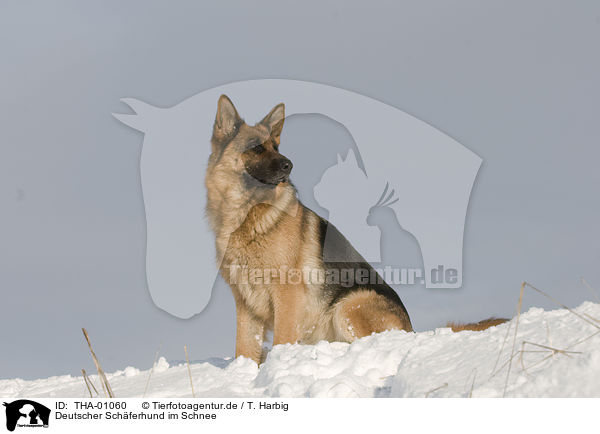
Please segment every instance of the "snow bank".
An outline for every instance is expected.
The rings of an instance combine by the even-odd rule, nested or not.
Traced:
[[[274,347],[261,367],[247,359],[213,359],[191,365],[196,396],[217,397],[448,397],[499,397],[503,395],[516,320],[481,332],[453,333],[446,328],[417,333],[391,331],[367,337],[350,344],[321,342],[314,346],[298,345],[282,345]],[[505,396],[512,397],[600,397],[600,330],[566,310],[545,311],[537,307],[521,315],[513,360]],[[20,379],[0,380],[0,398],[28,397],[90,397],[81,377],[60,376],[26,382]],[[154,368],[146,397],[191,397],[191,392],[186,365],[170,366],[162,357]],[[128,367],[107,376],[117,397],[143,397],[149,372]],[[574,311],[600,323],[600,304],[585,302]],[[559,353],[524,342],[529,342],[571,352]],[[96,376],[90,376],[101,394],[100,384]]]

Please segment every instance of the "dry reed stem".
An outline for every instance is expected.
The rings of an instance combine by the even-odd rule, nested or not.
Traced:
[[[98,395],[98,391],[97,390],[91,381],[88,377],[86,372],[85,369],[81,369],[83,376],[84,381],[88,390],[90,394],[90,398],[92,398],[93,397],[92,392],[90,386],[93,388],[96,394],[97,395]]]
[[[472,398],[474,386],[477,375],[477,368],[474,368],[473,373],[473,379],[471,385],[471,386],[468,397],[471,398]]]
[[[114,395],[107,379],[103,370],[102,369],[100,364],[92,348],[90,340],[87,332],[85,328],[82,328],[83,333],[86,340],[88,344],[92,357],[97,369],[100,380],[104,391],[107,396],[114,399]]]
[[[581,276],[581,280],[583,284],[587,287],[597,301],[599,304],[600,302],[600,298],[597,293],[586,280],[582,277]]]
[[[567,310],[574,315],[586,322],[599,329],[600,329],[600,325],[595,323],[597,320],[592,319],[592,320],[585,317],[579,314],[572,309],[563,304],[545,292],[541,290],[526,282],[522,285],[526,285],[535,291],[546,297],[558,305]]]
[[[426,392],[425,397],[426,399],[429,395],[429,394],[441,389],[448,387],[448,383],[445,383],[440,386],[430,390],[427,392]]]
[[[162,342],[159,346],[159,347],[156,352],[153,364],[149,373],[146,383],[143,395],[143,397],[145,397],[148,389],[149,384],[155,365],[156,365],[159,353],[162,346]]]
[[[520,359],[522,368],[527,374],[527,370],[524,365],[522,357],[524,352],[536,352],[534,351],[525,351],[524,348],[525,343],[543,348],[546,350],[551,351],[550,354],[539,361],[528,367],[529,369],[558,354],[562,354],[568,357],[572,354],[581,354],[581,352],[571,351],[567,351],[571,348],[595,336],[600,333],[600,321],[586,313],[580,314],[576,312],[545,292],[527,282],[522,282],[517,310],[516,328],[514,333],[512,350],[510,357],[497,371],[495,370],[504,347],[510,328],[510,324],[493,369],[490,379],[500,372],[504,366],[508,364],[507,374],[503,393],[503,397],[505,396],[513,360],[515,355],[516,340],[524,291],[525,286],[530,288],[549,299],[559,306],[565,309],[580,319],[598,329],[598,331],[587,337],[568,346],[566,349],[562,350],[551,347],[524,341],[520,352]],[[582,277],[582,282],[592,289]]]
[[[509,333],[512,326],[512,321],[508,323],[508,325],[507,330],[502,344],[496,360],[494,366],[490,375],[490,379],[496,375],[504,366],[504,363],[496,372],[496,368],[498,364],[501,355],[503,351],[508,338]]]
[[[502,396],[505,397],[507,388],[514,355],[515,351],[516,340],[518,329],[523,298],[524,290],[527,282],[523,282],[521,287],[519,299],[517,309],[517,315],[514,335],[513,338],[513,342],[511,354],[509,361],[503,394]]]
[[[193,383],[191,371],[189,359],[187,348],[188,347],[184,345],[184,349],[186,357],[187,367],[188,372],[189,376],[192,393],[192,395],[195,399],[195,395]]]

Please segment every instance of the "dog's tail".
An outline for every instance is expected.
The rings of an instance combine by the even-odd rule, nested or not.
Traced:
[[[475,331],[480,331],[485,330],[491,327],[499,325],[509,321],[509,319],[503,318],[496,318],[493,317],[480,321],[476,323],[467,323],[469,324],[450,322],[445,326],[451,328],[453,332],[458,332],[466,330]]]

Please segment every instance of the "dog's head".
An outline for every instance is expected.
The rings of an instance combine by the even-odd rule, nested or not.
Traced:
[[[213,129],[211,162],[223,169],[244,177],[253,183],[268,188],[273,188],[279,184],[289,182],[289,176],[293,166],[291,161],[279,152],[280,137],[283,126],[285,114],[284,104],[278,104],[258,123],[253,126],[247,125],[239,115],[231,100],[224,94],[219,99],[216,117]]]

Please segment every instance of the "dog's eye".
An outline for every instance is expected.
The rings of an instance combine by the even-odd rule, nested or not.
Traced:
[[[255,146],[251,149],[256,153],[259,154],[265,151],[264,145],[260,144]]]

